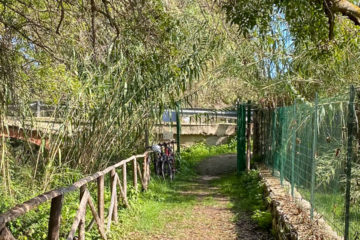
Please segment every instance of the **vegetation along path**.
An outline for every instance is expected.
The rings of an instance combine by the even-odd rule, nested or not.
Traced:
[[[117,233],[122,235],[117,237],[125,237],[129,239],[244,239],[272,239],[269,229],[271,221],[270,215],[265,211],[261,194],[262,190],[259,186],[256,174],[239,177],[232,173],[220,176],[219,173],[232,172],[236,165],[236,156],[227,154],[209,158],[201,162],[198,166],[198,175],[179,176],[176,181],[170,184],[163,183],[160,179],[154,181],[150,192],[145,194],[147,199],[142,206],[135,210],[132,216],[133,221],[137,223],[135,227],[129,225],[130,229],[123,226],[124,222],[120,224]],[[126,218],[128,223],[131,213],[126,213]],[[244,189],[245,184],[253,190]]]

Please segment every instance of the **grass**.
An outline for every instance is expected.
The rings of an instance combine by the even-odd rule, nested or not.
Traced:
[[[199,202],[194,195],[186,195],[179,193],[189,188],[194,179],[197,175],[195,169],[196,165],[205,158],[212,156],[229,153],[234,153],[236,150],[236,143],[232,141],[228,144],[213,146],[209,146],[203,143],[196,144],[189,148],[183,150],[181,156],[181,166],[180,171],[176,176],[175,181],[171,182],[165,181],[155,175],[152,179],[148,191],[139,195],[137,199],[132,203],[132,208],[121,212],[120,216],[121,222],[112,228],[112,236],[114,239],[125,238],[131,238],[130,234],[136,234],[138,240],[148,235],[166,232],[166,223],[175,221],[180,222],[192,213],[192,207]],[[209,205],[215,204],[214,200],[211,196],[203,200],[202,204]]]
[[[232,207],[236,214],[236,220],[245,212],[251,214],[251,218],[261,227],[268,230],[271,229],[272,220],[271,213],[267,209],[265,202],[263,198],[264,185],[261,181],[257,171],[253,170],[248,173],[244,173],[240,176],[234,173],[233,174],[229,174],[213,182],[214,186],[219,187],[222,193],[229,196],[232,200]]]
[[[236,148],[236,144],[233,140],[230,144],[215,146],[207,146],[202,143],[197,144],[190,148],[183,150],[181,158],[181,169],[175,180],[171,183],[155,176],[152,177],[148,191],[144,193],[136,194],[131,190],[131,178],[129,178],[129,200],[131,205],[131,209],[123,209],[119,210],[119,224],[113,224],[111,236],[115,240],[134,233],[144,236],[148,234],[161,232],[165,230],[166,223],[170,221],[179,221],[191,212],[191,207],[197,204],[195,197],[183,195],[178,192],[189,187],[189,183],[196,177],[195,167],[197,163],[207,157],[221,154],[234,152]],[[50,202],[39,206],[36,210],[30,212],[12,222],[8,226],[16,238],[20,240],[37,239],[46,239]],[[10,196],[4,197],[0,203],[0,213],[20,202],[25,201],[41,192],[41,184],[38,183],[36,188],[26,188],[23,182],[28,182],[26,178],[14,180],[13,190],[19,193],[16,198]],[[75,216],[78,206],[79,192],[65,195],[62,213],[62,232],[61,237],[65,237],[65,234],[69,228]],[[76,172],[72,173],[69,170],[69,174],[58,178],[57,183],[62,186],[69,184],[78,179],[81,174]],[[109,178],[106,178],[105,200],[106,206],[106,213],[110,200]],[[87,239],[98,239],[98,234],[95,227],[87,235]],[[91,183],[88,188],[96,202],[96,188]],[[208,198],[202,204],[213,204],[213,199]],[[88,209],[86,218],[88,222],[92,218]],[[21,170],[32,172],[28,167]]]
[[[183,150],[181,158],[181,167],[174,182],[165,181],[161,178],[157,176],[152,176],[148,191],[143,193],[135,193],[131,187],[131,178],[129,178],[129,200],[131,207],[130,209],[121,208],[119,211],[119,223],[112,224],[112,228],[109,234],[110,239],[145,239],[150,235],[157,235],[165,233],[169,236],[173,233],[174,229],[168,229],[168,222],[174,222],[179,223],[178,228],[186,228],[186,220],[193,212],[193,207],[197,204],[202,204],[206,206],[213,206],[218,203],[211,197],[206,197],[199,203],[196,195],[191,195],[181,194],[181,192],[192,189],[194,180],[197,176],[195,169],[197,164],[205,158],[216,155],[236,152],[236,145],[233,140],[230,144],[215,146],[208,146],[202,143],[197,144],[189,148]],[[239,177],[234,174],[229,174],[218,180],[211,183],[218,187],[222,193],[229,196],[232,200],[229,207],[233,208],[236,215],[234,220],[235,222],[242,212],[250,212],[254,221],[258,223],[261,227],[268,229],[270,225],[271,219],[270,213],[267,212],[262,196],[263,189],[256,171],[251,171],[249,174],[245,174]],[[20,240],[35,239],[46,239],[48,215],[50,204],[49,203],[40,206],[37,210],[30,212],[23,217],[11,222],[10,227],[16,238]],[[61,238],[64,238],[74,218],[78,206],[79,192],[66,195],[62,212],[62,231]],[[95,227],[91,231],[86,233],[86,239],[100,239]],[[110,189],[106,187],[105,192],[106,214],[110,201]],[[95,201],[96,201],[96,185],[91,183],[88,187]],[[91,218],[90,212],[88,208],[86,219],[88,224]],[[2,202],[2,208],[9,207],[10,202],[6,200],[7,205]],[[109,180],[107,177],[105,186],[109,187]]]
[[[181,154],[181,170],[180,175],[185,176],[196,176],[196,172],[195,170],[198,163],[202,160],[209,157],[224,154],[232,153],[236,153],[236,139],[232,139],[229,144],[225,144],[216,146],[209,146],[204,143],[198,143],[191,147],[184,150]]]
[[[133,234],[138,235],[137,240],[141,236],[145,236],[151,234],[156,234],[165,231],[166,225],[168,222],[181,221],[186,215],[191,213],[192,206],[194,206],[197,202],[194,196],[190,195],[182,195],[178,191],[189,183],[184,179],[178,179],[172,183],[163,180],[160,178],[154,177],[151,182],[148,191],[143,194],[140,194],[137,199],[133,199],[130,209],[121,211],[119,215],[120,223],[113,226],[111,235],[113,239],[129,238]]]
[[[314,201],[315,209],[318,213],[322,214],[324,218],[327,222],[340,236],[344,236],[345,218],[345,197],[343,192],[339,191],[322,191],[316,191]],[[350,209],[350,233],[352,238],[356,239],[355,236],[360,234],[360,207],[358,203],[351,202]],[[310,190],[302,188],[298,190],[303,197],[308,200],[310,199]]]

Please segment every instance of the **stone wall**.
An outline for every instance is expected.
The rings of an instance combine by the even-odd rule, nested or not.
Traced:
[[[269,208],[272,214],[273,220],[273,230],[276,238],[282,240],[293,240],[297,239],[304,240],[341,240],[342,238],[338,236],[336,232],[325,222],[323,216],[315,211],[314,213],[314,219],[310,220],[310,203],[304,199],[302,197],[299,192],[295,191],[294,197],[293,199],[289,193],[290,185],[286,180],[281,186],[279,178],[272,176],[271,172],[264,166],[257,166],[265,186],[264,191],[264,195]]]

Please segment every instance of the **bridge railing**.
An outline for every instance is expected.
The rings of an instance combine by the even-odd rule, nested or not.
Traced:
[[[223,110],[210,109],[200,108],[179,108],[179,113],[182,117],[180,121],[185,124],[193,124],[197,125],[201,124],[228,123],[236,123],[237,115],[237,111]],[[30,112],[36,117],[54,117],[54,113],[59,117],[61,117],[65,109],[70,106],[62,105],[58,106],[46,104],[40,101],[35,101],[28,105]],[[164,111],[163,116],[161,123],[162,124],[166,125],[167,122],[176,122],[176,110],[168,109]],[[8,105],[8,115],[12,116],[16,116],[20,111],[19,105]]]
[[[132,173],[134,190],[138,192],[138,181],[139,179],[143,190],[147,189],[150,178],[150,151],[143,154],[132,156],[90,176],[83,178],[71,185],[44,193],[21,204],[17,205],[4,213],[0,214],[0,240],[4,240],[15,239],[6,224],[18,218],[28,212],[51,200],[51,205],[48,224],[48,235],[47,239],[51,240],[55,240],[59,239],[62,208],[65,194],[80,190],[80,203],[69,233],[67,234],[66,239],[73,240],[78,229],[78,240],[85,240],[85,230],[89,231],[95,223],[102,239],[107,239],[106,233],[110,230],[111,222],[118,222],[118,199],[121,199],[125,207],[129,207],[127,195],[128,190],[127,167],[130,165],[133,169]],[[107,222],[105,227],[105,205],[104,201],[105,189],[105,183],[104,178],[106,174],[110,174],[110,180],[111,198],[108,210]],[[97,207],[86,184],[97,181]],[[89,206],[93,217],[86,230],[85,224],[86,207]],[[118,173],[118,168],[122,168],[122,173]],[[142,165],[137,159],[143,159]]]
[[[55,106],[45,104],[40,101],[35,101],[37,102],[33,102],[28,105],[28,108],[32,113],[35,117],[47,117],[52,115],[55,110]],[[18,105],[9,105],[7,115],[12,116],[16,116],[19,114],[20,110],[20,106]]]

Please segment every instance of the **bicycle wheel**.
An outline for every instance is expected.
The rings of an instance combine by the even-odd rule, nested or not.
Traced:
[[[161,174],[164,180],[165,180],[166,176],[166,169],[165,164],[166,166],[166,162],[163,158],[163,161],[161,163]]]
[[[174,177],[174,174],[171,162],[170,161],[166,162],[168,163],[167,166],[168,164],[168,168],[169,176],[170,180],[172,181]]]
[[[157,163],[158,159],[157,161],[158,158],[156,154],[157,153],[153,153],[154,158],[153,159],[153,163],[154,173],[157,174]]]
[[[168,161],[170,165],[170,171],[172,174],[172,180],[175,176],[176,169],[175,164],[175,160],[173,155],[169,157],[169,161]]]
[[[171,164],[168,159],[167,157],[162,163],[162,175],[164,179],[165,179],[168,175],[171,181],[173,178],[173,176]]]
[[[161,163],[162,161],[162,156],[160,154],[156,153],[155,155],[154,164],[154,171],[156,175],[161,175],[162,169],[161,171],[162,167]]]

